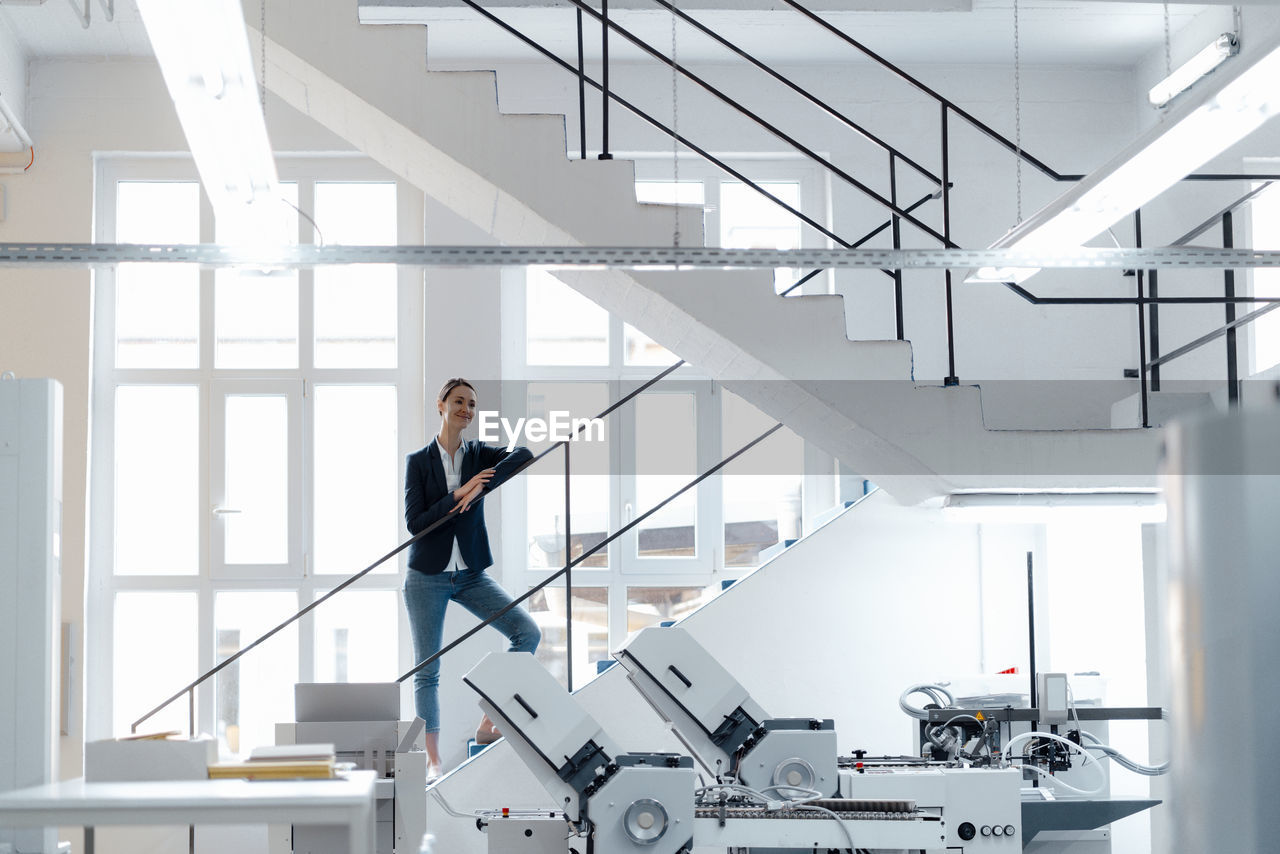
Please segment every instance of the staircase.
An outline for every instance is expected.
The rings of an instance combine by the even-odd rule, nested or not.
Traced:
[[[1156,475],[1157,441],[1151,430],[991,430],[985,424],[979,386],[945,387],[914,382],[909,341],[849,341],[841,296],[777,297],[770,271],[627,272],[573,270],[556,274],[565,282],[905,502],[916,503],[961,489],[1152,486]],[[427,72],[425,28],[414,26],[361,27],[352,15],[351,0],[294,0],[286,6],[308,25],[268,29],[266,84],[276,95],[505,245],[669,245],[676,215],[688,243],[701,243],[701,211],[636,203],[631,162],[567,159],[564,116],[501,114],[492,72]],[[405,56],[422,57],[412,68],[402,66]]]

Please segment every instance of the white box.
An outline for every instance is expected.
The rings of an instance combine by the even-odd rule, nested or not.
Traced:
[[[89,742],[85,746],[85,780],[91,782],[121,782],[208,779],[208,766],[216,762],[218,757],[217,744],[210,736],[195,739],[153,740],[106,740]]]

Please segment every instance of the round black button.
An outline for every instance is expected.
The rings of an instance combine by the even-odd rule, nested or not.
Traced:
[[[964,822],[958,826],[958,834],[961,839],[967,841],[974,839],[976,832],[976,828],[972,823]]]
[[[998,825],[992,827],[992,831],[993,835],[998,837],[1003,835],[1003,828]]]
[[[1004,826],[1004,832],[1006,836],[1013,836],[1015,833],[1015,828],[1012,824]]]
[[[981,829],[982,836],[986,837],[991,835],[991,827],[984,825]]]

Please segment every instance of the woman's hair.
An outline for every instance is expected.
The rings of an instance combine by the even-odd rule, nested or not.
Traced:
[[[442,387],[437,398],[438,402],[443,402],[453,390],[459,386],[464,386],[470,389],[475,393],[475,388],[470,382],[463,378],[459,377],[455,377],[447,380]]]

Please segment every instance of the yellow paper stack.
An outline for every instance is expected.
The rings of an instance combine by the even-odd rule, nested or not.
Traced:
[[[209,766],[209,779],[237,778],[255,780],[326,779],[335,777],[335,754],[333,744],[305,744],[301,745],[282,745],[255,749],[247,761],[219,763]]]

